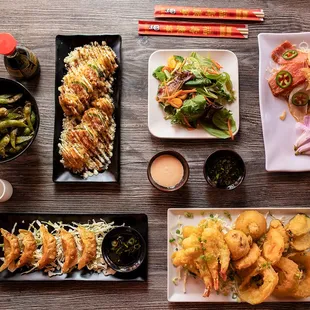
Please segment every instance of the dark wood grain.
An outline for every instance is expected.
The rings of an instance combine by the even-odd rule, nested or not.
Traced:
[[[24,45],[34,50],[40,59],[42,71],[39,83],[31,82],[26,84],[37,100],[41,113],[41,125],[37,139],[27,153],[14,162],[0,166],[0,177],[8,180],[14,185],[14,196],[9,202],[1,204],[0,212],[49,212],[58,213],[143,212],[149,215],[149,283],[20,283],[0,284],[0,309],[126,309],[130,308],[143,309],[249,309],[249,305],[241,304],[168,304],[166,297],[166,212],[169,207],[215,207],[227,209],[237,207],[309,207],[310,173],[267,173],[264,168],[264,151],[258,99],[258,56],[257,35],[261,32],[294,32],[310,30],[309,0],[290,1],[286,0],[203,1],[197,0],[191,3],[198,6],[264,8],[266,15],[266,22],[249,24],[250,36],[248,40],[159,37],[140,37],[137,33],[137,19],[153,19],[153,5],[163,1],[97,0],[52,1],[44,0],[30,0],[24,1],[4,0],[0,2],[1,19],[0,32],[10,32]],[[100,185],[56,185],[52,183],[52,160],[54,100],[55,52],[55,36],[59,34],[102,34],[117,33],[123,37],[123,83],[121,109],[121,180],[120,186]],[[236,53],[239,59],[240,77],[240,101],[241,129],[235,141],[164,141],[151,137],[147,127],[147,65],[150,54],[158,48],[206,48],[229,49]],[[223,193],[208,187],[204,179],[202,169],[204,160],[212,151],[225,147],[235,150],[244,158],[247,168],[247,176],[243,185],[235,191]],[[148,161],[156,151],[174,149],[184,155],[189,162],[191,173],[187,187],[176,193],[162,193],[153,188],[149,183],[146,172]],[[304,303],[291,304],[281,304],[282,309],[304,309],[310,306]],[[274,309],[276,304],[262,304],[254,309]],[[191,1],[180,0],[163,2],[189,5]],[[3,65],[0,63],[0,76],[8,77]]]

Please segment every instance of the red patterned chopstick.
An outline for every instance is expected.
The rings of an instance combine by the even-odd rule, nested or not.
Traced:
[[[243,24],[221,24],[199,23],[168,22],[162,21],[139,21],[138,25],[139,27],[137,32],[141,35],[155,35],[178,36],[203,37],[211,37],[234,38],[239,38],[243,39],[248,38],[248,29],[247,25]]]
[[[209,8],[191,7],[187,7],[170,5],[156,5],[154,14],[156,18],[177,18],[200,19],[208,19],[231,20],[256,21],[264,21],[264,11],[261,9],[245,9],[237,8],[233,9],[229,8]]]

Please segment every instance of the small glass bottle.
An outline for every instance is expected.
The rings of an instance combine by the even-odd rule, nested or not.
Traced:
[[[36,55],[30,50],[25,47],[17,46],[17,42],[11,34],[7,33],[0,33],[0,54],[4,55],[4,62],[6,69],[10,75],[16,79],[25,80],[30,79],[34,77],[40,73],[40,66],[39,61]]]

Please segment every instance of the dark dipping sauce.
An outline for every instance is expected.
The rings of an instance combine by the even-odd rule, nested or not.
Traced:
[[[243,181],[245,174],[245,166],[243,161],[241,157],[236,153],[232,151],[228,150],[220,150],[210,155],[205,164],[204,172],[206,179],[211,186],[228,190],[236,188]]]
[[[110,247],[108,251],[111,261],[115,264],[121,266],[125,266],[132,265],[138,258],[140,253],[141,245],[139,241],[136,237],[131,234],[127,233],[123,233],[115,238],[115,239],[111,241]]]
[[[104,238],[102,247],[103,253],[104,258],[111,268],[117,271],[122,272],[129,272],[134,270],[139,267],[142,263],[145,257],[146,251],[146,245],[144,240],[140,233],[131,227],[122,226],[113,229]]]

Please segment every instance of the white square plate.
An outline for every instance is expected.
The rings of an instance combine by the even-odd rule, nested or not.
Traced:
[[[169,302],[237,302],[237,300],[232,298],[232,296],[225,296],[221,294],[217,295],[213,289],[209,297],[201,297],[204,291],[204,287],[203,283],[200,279],[189,276],[186,285],[186,293],[183,292],[183,280],[179,281],[178,285],[173,284],[172,279],[178,276],[177,273],[177,268],[173,266],[171,258],[175,248],[169,241],[172,237],[170,233],[178,228],[177,224],[179,220],[184,226],[189,225],[196,225],[204,218],[208,218],[211,214],[215,215],[218,214],[220,218],[224,220],[230,226],[235,220],[241,212],[252,209],[228,209],[232,219],[232,222],[224,215],[225,209],[199,208],[187,209],[181,208],[173,208],[167,210],[167,264],[168,268],[167,277],[167,297]],[[275,217],[280,219],[287,223],[289,219],[298,213],[305,213],[310,217],[310,208],[300,209],[278,208],[274,209],[262,208],[257,210],[263,214],[267,214],[269,212]],[[287,299],[278,299],[272,296],[271,296],[265,301],[270,302],[310,302],[310,298],[300,299],[301,300]],[[186,218],[184,215],[185,212],[189,212],[193,213],[193,218]],[[268,226],[272,218],[269,215],[267,219]]]
[[[239,131],[239,88],[238,65],[238,60],[236,55],[232,52],[228,50],[223,50],[201,49],[196,50],[192,49],[184,49],[180,50],[174,49],[170,50],[157,50],[149,57],[148,76],[148,127],[151,134],[157,138],[178,139],[212,139],[216,138],[208,133],[202,127],[195,130],[189,130],[179,125],[172,125],[169,120],[164,119],[165,114],[163,110],[155,99],[157,94],[159,82],[152,76],[153,71],[158,67],[166,64],[168,59],[172,55],[179,55],[185,57],[189,56],[191,52],[196,52],[204,56],[208,56],[215,60],[224,68],[221,69],[230,75],[235,92],[236,100],[231,104],[226,107],[232,111],[236,124],[237,130],[235,134]]]
[[[286,40],[298,46],[303,41],[307,42],[310,46],[310,33],[262,33],[258,35],[259,51],[259,98],[263,133],[265,149],[265,155],[266,159],[265,166],[267,171],[286,171],[290,172],[299,171],[310,171],[310,156],[295,156],[293,147],[298,135],[295,128],[296,121],[292,116],[289,111],[287,104],[284,99],[274,97],[269,87],[267,79],[268,77],[266,70],[272,62],[271,55],[271,51]],[[287,114],[285,121],[281,121],[279,117],[285,109]]]

